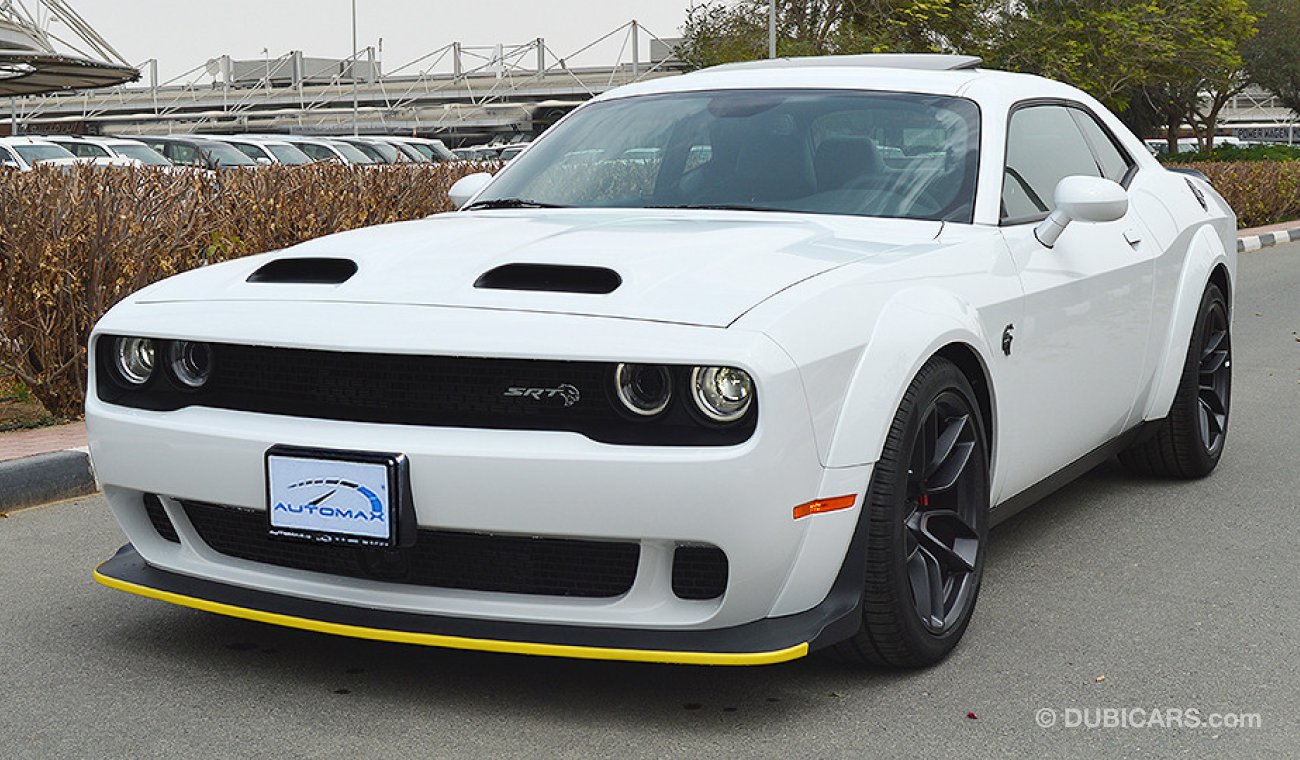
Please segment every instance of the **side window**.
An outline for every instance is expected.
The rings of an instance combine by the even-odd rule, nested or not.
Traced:
[[[170,150],[167,156],[175,162],[181,164],[188,164],[201,163],[196,158],[196,150],[190,146],[182,144],[171,144],[167,146]]]
[[[1052,207],[1055,188],[1061,179],[1074,175],[1102,176],[1092,152],[1072,116],[1073,109],[1055,104],[1021,108],[1013,112],[1009,125],[1002,200],[1001,221],[1013,223],[1038,220],[1047,214]]]
[[[1134,162],[1117,146],[1111,134],[1088,113],[1078,109],[1072,109],[1072,113],[1078,126],[1093,149],[1101,168],[1103,176],[1115,182],[1121,182]]]

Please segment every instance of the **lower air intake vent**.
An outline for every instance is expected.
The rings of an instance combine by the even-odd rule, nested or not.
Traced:
[[[600,267],[541,264],[507,264],[493,269],[480,276],[474,284],[474,288],[531,291],[544,291],[591,294],[607,294],[618,288],[623,281],[616,271]]]
[[[681,599],[694,600],[705,600],[718,598],[724,593],[727,585],[729,570],[727,557],[721,549],[713,546],[678,546],[674,555],[672,578],[672,586],[674,594]]]
[[[179,543],[179,538],[173,524],[167,515],[159,497],[154,494],[145,494],[143,498],[146,513],[153,527],[162,538],[170,542]]]
[[[388,549],[360,548],[270,539],[265,512],[189,501],[181,502],[197,533],[212,549],[224,555],[301,570],[382,581],[434,587],[521,594],[605,598],[622,595],[630,589],[635,578],[640,552],[640,544],[628,542],[594,541],[515,535],[500,535],[421,529],[413,547]]]
[[[357,264],[349,259],[325,258],[285,258],[275,260],[264,265],[247,278],[248,283],[277,284],[339,284],[345,282],[357,272]]]

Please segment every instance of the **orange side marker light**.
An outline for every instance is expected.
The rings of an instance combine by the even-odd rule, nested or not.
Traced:
[[[856,502],[856,495],[851,494],[842,496],[814,500],[794,507],[793,512],[793,519],[798,519],[812,515],[846,509],[853,507]]]

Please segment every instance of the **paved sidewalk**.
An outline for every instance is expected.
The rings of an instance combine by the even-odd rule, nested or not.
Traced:
[[[18,459],[44,453],[56,452],[69,449],[85,452],[87,445],[86,431],[84,421],[49,427],[0,433],[0,462]]]
[[[87,451],[86,429],[83,421],[46,428],[0,433],[0,517],[13,510],[93,493],[96,486]]]

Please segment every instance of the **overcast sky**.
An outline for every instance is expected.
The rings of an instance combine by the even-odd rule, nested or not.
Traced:
[[[158,58],[161,78],[167,80],[226,52],[236,58],[261,58],[265,47],[272,58],[297,48],[309,56],[344,57],[349,54],[351,34],[351,0],[115,0],[72,0],[71,5],[133,65]],[[358,47],[377,46],[382,37],[384,71],[391,71],[413,59],[457,40],[466,45],[520,44],[542,36],[555,55],[564,56],[634,18],[659,37],[677,37],[690,0],[464,0],[357,0]],[[612,63],[622,38],[598,52],[591,64]],[[641,56],[646,57],[648,45],[643,37]]]

